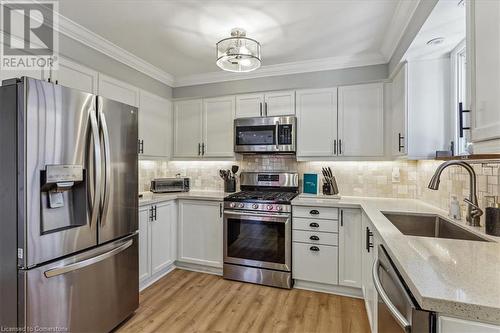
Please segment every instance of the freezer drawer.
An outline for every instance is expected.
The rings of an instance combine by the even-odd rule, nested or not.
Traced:
[[[134,312],[138,306],[138,235],[133,235],[63,260],[29,270],[19,271],[19,302],[20,326],[29,328],[38,327],[62,328],[72,332],[108,332]]]

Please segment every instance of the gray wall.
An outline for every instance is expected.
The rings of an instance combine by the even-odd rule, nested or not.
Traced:
[[[62,34],[59,34],[59,53],[64,57],[70,58],[76,62],[86,66],[107,75],[123,81],[162,97],[172,99],[172,89],[171,87],[148,76],[98,51]]]
[[[439,0],[422,0],[417,7],[410,21],[391,58],[389,63],[388,70],[389,75],[392,75],[393,71],[395,70],[402,59],[407,50],[436,5]]]
[[[388,73],[388,67],[386,64],[369,66],[314,72],[296,74],[231,81],[173,88],[173,98],[207,97],[227,95],[252,92],[263,91],[291,89],[314,88],[320,88],[369,82],[380,81],[387,79]]]

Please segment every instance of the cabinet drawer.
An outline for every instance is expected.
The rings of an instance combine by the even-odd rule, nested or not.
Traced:
[[[292,217],[292,229],[297,230],[313,231],[328,232],[338,232],[338,221],[334,220],[326,220],[307,218],[302,218]]]
[[[310,231],[296,230],[292,230],[292,242],[300,242],[312,244],[320,244],[325,245],[338,246],[338,234],[334,233],[316,232]]]
[[[300,206],[293,206],[292,213],[294,217],[301,217],[321,219],[331,219],[338,220],[338,208],[324,207]]]
[[[338,284],[338,247],[333,246],[308,244],[292,242],[292,250],[292,277],[295,279],[330,284]]]

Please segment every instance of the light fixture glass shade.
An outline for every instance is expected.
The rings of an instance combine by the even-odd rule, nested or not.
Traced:
[[[259,68],[261,65],[261,56],[260,43],[250,38],[246,37],[246,32],[242,29],[233,29],[231,32],[231,37],[221,40],[216,44],[217,52],[217,64],[222,70],[233,72],[249,72]]]

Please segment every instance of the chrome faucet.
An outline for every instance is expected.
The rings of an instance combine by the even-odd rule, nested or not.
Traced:
[[[436,170],[434,174],[429,183],[428,188],[432,190],[439,190],[440,178],[441,174],[447,167],[456,165],[465,168],[469,174],[470,178],[470,191],[469,198],[464,198],[464,200],[468,205],[466,220],[468,225],[475,226],[480,226],[480,217],[483,213],[478,204],[476,189],[476,175],[474,170],[471,165],[465,162],[461,161],[447,161],[439,166]]]

